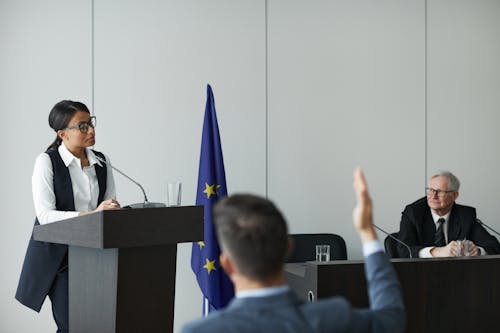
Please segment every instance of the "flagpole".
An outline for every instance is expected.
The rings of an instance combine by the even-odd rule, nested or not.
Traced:
[[[203,317],[206,317],[209,313],[209,303],[207,298],[205,296],[203,299]]]

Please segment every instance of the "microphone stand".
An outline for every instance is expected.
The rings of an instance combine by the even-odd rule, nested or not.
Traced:
[[[166,205],[162,203],[149,202],[145,191],[141,184],[136,181],[117,168],[112,165],[111,163],[100,157],[96,155],[95,154],[96,159],[100,160],[99,161],[104,163],[135,184],[140,188],[144,196],[144,202],[142,203],[136,203],[125,206],[122,208],[130,208],[134,209],[141,208],[153,208],[166,207]]]
[[[480,222],[480,224],[496,234],[500,236],[500,233],[499,233],[495,230],[487,225],[479,219],[476,219],[479,224]]]
[[[409,258],[411,259],[413,258],[412,255],[410,247],[405,243],[400,240],[384,230],[377,226],[378,225],[373,224],[374,227],[382,232],[388,236],[392,239],[401,244],[405,246],[408,250],[409,254]]]

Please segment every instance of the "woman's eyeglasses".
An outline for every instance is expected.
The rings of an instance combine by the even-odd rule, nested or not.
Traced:
[[[91,116],[88,122],[83,122],[77,125],[64,128],[64,130],[77,129],[79,129],[81,133],[87,134],[86,133],[88,132],[89,128],[90,127],[95,128],[96,124],[96,118],[95,116]]]

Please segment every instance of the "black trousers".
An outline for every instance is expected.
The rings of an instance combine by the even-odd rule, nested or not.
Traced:
[[[68,268],[67,259],[65,259],[58,272],[51,288],[48,295],[51,301],[52,305],[52,310],[53,316],[57,326],[57,333],[69,333],[69,303],[68,274]]]

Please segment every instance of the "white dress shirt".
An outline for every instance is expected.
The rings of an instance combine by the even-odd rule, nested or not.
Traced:
[[[59,153],[64,163],[68,168],[71,179],[74,198],[75,211],[60,211],[56,210],[56,200],[53,185],[53,172],[52,163],[49,155],[45,153],[40,154],[37,158],[35,162],[32,178],[32,188],[35,212],[40,224],[44,224],[78,216],[80,212],[84,212],[96,209],[99,193],[99,188],[94,164],[103,165],[97,159],[91,149],[85,148],[90,166],[81,168],[81,160],[73,155],[67,148],[63,142],[58,148]],[[111,167],[107,167],[107,179],[106,192],[102,200],[114,199],[116,195],[115,190],[115,185]],[[105,160],[109,161],[107,155]]]
[[[263,297],[272,296],[284,293],[290,290],[289,286],[287,285],[283,285],[281,286],[272,287],[253,289],[247,290],[243,290],[236,293],[235,297],[238,298],[261,297]]]
[[[446,221],[443,223],[443,231],[445,239],[445,243],[448,244],[448,223],[449,217],[451,212],[449,212],[445,215],[440,217],[437,213],[436,215],[431,209],[431,214],[437,231],[438,225],[437,221],[441,218],[442,218]],[[431,258],[433,257],[431,253],[429,252],[435,247],[433,246],[429,247],[426,247],[422,248],[419,252],[419,257],[424,258]]]
[[[445,238],[445,243],[448,244],[448,231],[449,219],[451,212],[449,212],[443,216],[440,216],[431,210],[431,214],[437,230],[438,226],[438,225],[437,221],[441,218],[442,218],[446,221],[443,223],[443,231]],[[424,247],[426,248],[422,248],[419,252],[419,257],[424,258],[431,258],[433,257],[431,253],[429,252],[435,247]],[[476,245],[479,250],[479,254],[485,256],[486,252],[483,248]]]

